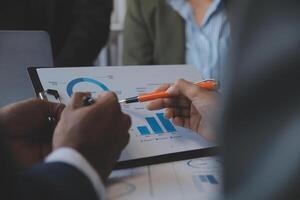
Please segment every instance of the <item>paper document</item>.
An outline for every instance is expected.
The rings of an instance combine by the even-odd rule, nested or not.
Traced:
[[[196,200],[203,199],[207,200],[214,199],[218,199],[222,186],[222,179],[221,174],[222,160],[217,157],[206,157],[192,160],[181,161],[135,168],[130,169],[113,171],[109,179],[107,190],[107,195],[109,200],[149,200],[147,199],[156,200],[164,200],[168,199],[177,200]]]
[[[143,93],[150,92],[162,84],[167,83],[174,83],[177,79],[182,78],[195,82],[201,81],[202,79],[198,72],[192,67],[180,65],[176,66],[138,66],[108,67],[52,68],[41,68],[37,70],[42,85],[44,89],[53,89],[58,91],[62,102],[67,103],[73,93],[77,91],[90,92],[95,96],[104,91],[114,91],[118,95],[119,99],[123,99]],[[196,134],[186,129],[174,126],[171,121],[164,118],[163,110],[157,111],[148,111],[145,107],[145,103],[133,103],[135,104],[122,105],[122,110],[131,116],[132,120],[132,126],[130,130],[130,140],[129,144],[121,155],[120,161],[124,161],[133,159],[149,157],[166,154],[198,149],[205,148],[212,145]]]

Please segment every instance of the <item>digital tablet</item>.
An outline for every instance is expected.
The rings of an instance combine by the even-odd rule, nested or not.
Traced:
[[[201,75],[193,67],[185,65],[167,65],[163,66],[132,66],[110,67],[59,67],[51,68],[29,67],[28,71],[34,87],[36,94],[48,90],[58,91],[59,96],[59,100],[66,105],[74,92],[90,92],[95,97],[100,93],[104,91],[112,91],[116,93],[119,99],[123,99],[152,91],[161,85],[167,83],[172,83],[181,78],[194,82],[198,82],[202,80]],[[204,156],[215,155],[218,149],[215,144],[210,143],[196,133],[184,128],[176,126],[168,119],[164,118],[164,110],[152,111],[147,110],[145,106],[148,103],[134,103],[121,105],[123,112],[129,114],[132,120],[132,125],[130,129],[130,140],[117,163],[117,168],[125,168],[193,158]]]

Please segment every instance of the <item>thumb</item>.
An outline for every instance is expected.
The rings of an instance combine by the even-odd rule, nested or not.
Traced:
[[[201,96],[201,95],[204,90],[198,86],[197,87],[194,83],[184,80],[185,79],[181,79],[179,80],[166,91],[171,95],[175,96],[182,95],[186,97],[190,100],[192,100],[197,97]]]

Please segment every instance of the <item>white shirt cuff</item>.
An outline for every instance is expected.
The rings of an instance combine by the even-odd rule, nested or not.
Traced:
[[[65,148],[60,148],[51,153],[45,160],[46,163],[53,162],[60,162],[68,164],[76,168],[80,171],[89,179],[93,186],[98,196],[98,198],[104,200],[106,196],[104,184],[102,182],[100,178],[95,170],[89,163],[80,153],[75,150],[71,148],[63,147]]]

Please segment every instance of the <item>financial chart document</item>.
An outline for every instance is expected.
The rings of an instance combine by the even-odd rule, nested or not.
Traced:
[[[221,199],[221,190],[223,186],[222,170],[223,160],[221,157],[204,157],[202,158],[194,159],[147,166],[113,171],[108,180],[107,189],[107,196],[108,200],[164,200],[168,199],[177,200],[212,200]]]
[[[94,98],[103,91],[112,91],[116,93],[119,99],[123,99],[152,91],[159,86],[165,83],[172,83],[181,78],[194,82],[198,82],[202,80],[201,76],[194,68],[184,65],[169,65],[165,66],[133,66],[111,67],[87,67],[53,68],[41,68],[37,70],[41,83],[44,89],[53,89],[58,91],[60,95],[60,99],[63,103],[67,104],[70,98],[74,92],[90,92]],[[167,154],[199,149],[214,146],[195,133],[183,128],[176,126],[169,120],[164,117],[164,110],[154,111],[150,111],[145,108],[146,103],[134,103],[122,105],[122,110],[131,116],[132,120],[132,125],[130,129],[130,142],[122,154],[119,161],[124,161]]]

